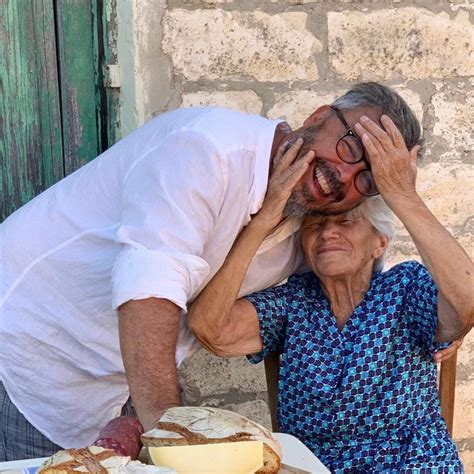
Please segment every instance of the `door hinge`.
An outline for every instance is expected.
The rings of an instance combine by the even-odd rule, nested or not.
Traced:
[[[121,83],[120,82],[120,66],[116,64],[110,64],[104,66],[104,86],[107,88],[120,88]]]

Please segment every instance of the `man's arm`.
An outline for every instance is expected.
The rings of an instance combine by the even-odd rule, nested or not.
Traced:
[[[368,154],[379,191],[387,204],[402,222],[413,239],[423,261],[439,289],[437,341],[449,341],[460,338],[469,332],[474,322],[474,265],[456,239],[447,231],[430,211],[416,191],[416,158],[419,147],[408,151],[400,133],[390,118],[382,115],[381,121],[385,131],[369,119],[360,118],[362,125],[356,125],[356,130],[362,137],[365,148]]]
[[[159,419],[164,410],[181,404],[180,399],[175,358],[176,345],[179,327],[180,315],[180,308],[168,300],[155,298],[150,298],[142,300],[130,301],[120,306],[119,311],[119,323],[120,345],[128,383],[133,403],[139,418],[145,430],[151,429]]]

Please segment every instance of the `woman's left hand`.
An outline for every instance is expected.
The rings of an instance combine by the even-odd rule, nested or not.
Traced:
[[[391,199],[396,199],[400,197],[410,197],[416,194],[416,158],[421,146],[416,145],[409,151],[400,132],[392,120],[386,115],[382,115],[380,119],[383,126],[383,129],[373,121],[365,116],[360,117],[360,122],[353,127],[361,139],[365,149],[367,157],[371,165],[374,178],[378,189],[383,198],[389,203]]]
[[[272,163],[273,167],[270,175],[266,194],[261,208],[252,220],[257,221],[262,224],[270,231],[279,224],[283,217],[283,211],[288,200],[295,187],[306,172],[315,155],[314,151],[310,150],[301,157],[299,153],[303,145],[303,138],[298,138],[295,142],[290,145],[290,142],[286,141],[279,147]]]

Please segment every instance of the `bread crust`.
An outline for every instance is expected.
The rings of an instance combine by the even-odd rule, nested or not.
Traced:
[[[113,457],[119,458],[114,450],[92,447],[85,448],[62,450],[47,459],[37,472],[37,474],[64,474],[82,472],[88,472],[100,474],[107,474],[107,469],[100,463]],[[85,468],[86,470],[78,470],[78,468]],[[127,463],[130,458],[126,458]]]
[[[268,429],[237,413],[221,409],[209,407],[176,407],[165,411],[157,424],[157,428],[144,433],[141,437],[144,446],[148,447],[193,445],[243,441],[262,441],[264,450],[264,466],[256,474],[275,474],[279,471],[281,463],[281,447],[276,439]]]

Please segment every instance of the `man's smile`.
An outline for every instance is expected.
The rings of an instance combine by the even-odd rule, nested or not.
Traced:
[[[326,178],[321,169],[318,165],[314,165],[313,179],[315,184],[318,189],[322,195],[327,196],[328,196],[332,193],[330,185],[326,179]]]
[[[313,194],[315,199],[318,200],[318,195],[325,198],[329,198],[334,202],[340,202],[344,197],[343,185],[337,178],[336,171],[325,161],[320,159],[315,162],[311,179],[313,190]]]

